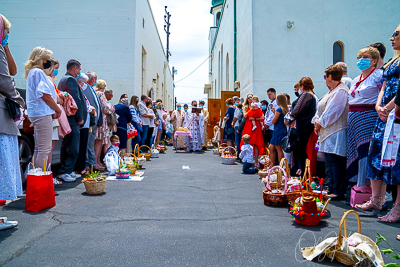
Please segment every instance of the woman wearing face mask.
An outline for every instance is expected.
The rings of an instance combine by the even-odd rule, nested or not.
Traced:
[[[293,151],[294,161],[294,165],[296,169],[296,174],[301,176],[304,172],[305,168],[305,162],[307,158],[306,148],[310,137],[314,130],[314,126],[311,121],[315,114],[316,110],[316,99],[313,91],[314,87],[312,79],[309,77],[302,77],[299,82],[299,97],[296,101],[296,104],[294,108],[291,113],[291,115],[296,123],[297,135],[297,145]]]
[[[85,124],[80,127],[80,145],[79,150],[78,159],[76,162],[75,169],[82,175],[86,175],[90,172],[90,168],[85,169],[87,145],[89,136],[90,121],[91,121],[90,117],[95,115],[95,109],[92,105],[91,107],[88,100],[85,95],[83,95],[85,99],[87,112],[87,116]],[[81,73],[81,74],[78,79],[78,83],[82,91],[88,90],[87,89],[87,83],[89,79],[87,75],[85,73]]]
[[[225,114],[224,120],[226,121],[223,136],[223,142],[227,142],[228,146],[234,146],[235,138],[235,133],[233,125],[232,127],[232,122],[234,117],[235,109],[233,106],[233,100],[232,98],[228,98],[225,102],[227,107],[227,110]]]
[[[128,103],[128,97],[126,94],[122,94],[119,102],[115,107],[115,113],[119,116],[118,119],[117,130],[115,134],[120,138],[120,143],[119,147],[122,154],[126,153],[127,149],[127,124],[131,122],[132,118],[132,115],[129,108]]]
[[[44,71],[45,69],[49,69],[52,65],[50,58],[52,52],[46,48],[40,47],[36,47],[31,52],[28,60],[25,64],[25,76],[27,80],[26,85],[27,113],[34,127],[34,135],[35,147],[34,156],[36,164],[35,165],[43,169],[43,159],[48,165],[48,157],[51,151],[52,146],[53,124],[53,119],[59,118],[61,111],[60,107],[57,104],[57,95],[52,82],[46,75]]]
[[[19,157],[18,144],[18,137],[19,131],[17,127],[14,123],[14,119],[10,115],[7,108],[5,99],[0,96],[0,180],[0,200],[13,200],[22,195],[23,194],[22,189]],[[21,106],[25,105],[23,98],[19,94],[14,85],[13,79],[10,74],[11,74],[8,63],[9,59],[6,52],[8,45],[4,45],[3,40],[8,32],[3,30],[10,27],[10,23],[6,20],[4,16],[0,15],[0,41],[3,45],[0,45],[0,94],[5,97],[9,97],[18,102]],[[7,225],[6,221],[0,219],[0,229],[6,229]]]
[[[325,168],[326,176],[329,180],[329,197],[333,200],[338,200],[343,198],[346,190],[346,185],[345,181],[347,148],[345,144],[347,143],[347,132],[348,102],[348,88],[341,80],[343,73],[343,69],[338,65],[331,65],[325,69],[325,77],[326,85],[330,90],[318,103],[316,113],[311,122],[314,123],[315,133],[319,135],[320,141],[320,146],[319,151],[325,153]],[[298,103],[296,107],[300,104]]]
[[[142,125],[142,119],[140,118],[138,105],[139,101],[139,100],[138,96],[134,95],[131,98],[129,108],[132,116],[132,120],[131,122],[133,126],[134,126],[138,133],[138,135],[133,138],[131,142],[132,148],[133,150],[137,144],[141,145],[140,144],[141,137],[140,134],[141,133],[143,132]]]
[[[360,75],[353,79],[349,93],[349,102],[348,127],[347,152],[347,160],[346,179],[353,184],[357,184],[357,186],[362,187],[370,183],[367,179],[367,159],[369,147],[372,137],[371,132],[373,132],[378,115],[375,109],[375,104],[382,86],[382,79],[383,71],[376,68],[379,57],[379,51],[375,48],[367,47],[358,51],[358,60],[357,65],[361,71]]]
[[[396,163],[392,168],[381,165],[382,156],[382,149],[386,125],[389,113],[395,106],[396,93],[399,87],[400,63],[400,24],[395,30],[390,39],[394,51],[394,55],[390,61],[384,65],[383,76],[383,83],[375,107],[379,117],[376,122],[371,141],[367,162],[368,167],[367,172],[367,177],[371,183],[372,195],[370,201],[362,205],[355,205],[357,209],[377,215],[381,210],[385,200],[386,184],[397,185],[399,193],[400,177],[400,161],[398,152]],[[392,207],[391,211],[386,215],[378,218],[381,222],[398,222],[400,218],[400,195],[398,192],[396,200]]]

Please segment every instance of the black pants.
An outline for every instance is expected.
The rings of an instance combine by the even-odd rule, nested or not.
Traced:
[[[85,168],[87,147],[89,134],[89,128],[84,128],[86,129],[80,129],[80,139],[79,150],[78,159],[75,166],[75,168],[80,174]]]
[[[297,172],[296,168],[300,168],[302,170],[302,174],[304,174],[305,168],[305,162],[308,157],[306,152],[309,139],[314,129],[313,125],[311,123],[309,126],[305,127],[298,128],[299,137],[299,141],[296,146],[295,148],[294,155],[294,166]]]
[[[329,177],[329,193],[334,194],[340,197],[343,196],[346,191],[346,182],[345,178],[346,172],[346,157],[340,156],[335,154],[325,153],[325,167],[326,177]]]
[[[71,132],[67,135],[65,137],[62,142],[61,149],[61,156],[60,154],[61,160],[61,167],[58,173],[59,175],[64,174],[69,174],[73,172],[75,164],[78,158],[80,142],[80,129],[79,131],[80,126],[78,125],[72,125],[71,128]]]
[[[151,147],[151,145],[153,140],[152,135],[153,135],[154,127],[150,127],[148,128],[147,137],[145,141],[145,145],[149,147],[150,149]]]

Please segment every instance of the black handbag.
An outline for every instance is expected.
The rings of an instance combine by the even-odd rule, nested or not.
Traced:
[[[230,135],[234,133],[235,131],[233,127],[229,127],[231,128],[227,128],[225,131],[226,135]]]
[[[5,95],[0,94],[5,100],[9,113],[12,118],[20,118],[21,116],[21,112],[20,108],[23,108],[18,102],[8,97],[3,96]]]
[[[94,114],[90,114],[90,126],[92,126],[96,125],[96,118]]]
[[[287,135],[281,140],[282,144],[283,151],[287,153],[291,153],[293,149],[290,142],[290,130]]]

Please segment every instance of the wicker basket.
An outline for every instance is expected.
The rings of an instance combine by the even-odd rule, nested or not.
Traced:
[[[270,166],[270,164],[269,151],[270,150],[266,149],[267,153],[267,155],[264,155],[260,156],[258,160],[260,170],[261,169],[268,169]],[[263,161],[264,163],[261,162]],[[267,164],[264,164],[265,163]]]
[[[137,169],[136,165],[133,164],[133,162],[138,162],[137,158],[134,154],[130,153],[125,153],[127,154],[122,155],[122,158],[125,164],[127,169],[130,171],[131,171],[131,175],[134,175],[136,173]],[[140,169],[140,165],[138,163],[139,167]]]
[[[213,148],[212,151],[213,151],[213,155],[219,155],[219,149],[217,148]]]
[[[341,247],[343,243],[342,231],[343,225],[344,227],[344,237],[347,238],[346,225],[346,220],[347,216],[351,213],[354,213],[356,216],[358,224],[358,233],[361,233],[361,222],[359,216],[357,212],[353,210],[348,210],[343,216],[341,219],[339,226],[338,237],[337,244],[335,248],[335,252],[334,256],[336,260],[345,265],[350,266],[355,266],[358,261],[356,258],[351,255],[346,253],[341,250]]]
[[[287,205],[288,201],[286,193],[287,189],[287,175],[285,171],[279,166],[274,166],[269,172],[267,179],[266,190],[263,191],[263,193],[264,205],[273,206],[282,206]],[[285,181],[285,185],[283,191],[284,192],[276,193],[271,189],[270,184],[270,176],[275,170],[276,169],[280,169],[283,173],[284,177],[283,178]]]
[[[219,145],[218,148],[218,152],[221,157],[222,154],[224,149],[228,146],[227,143],[223,143]]]
[[[119,179],[129,179],[129,177],[131,173],[130,171],[124,172],[120,172],[116,171],[115,174],[116,178]]]
[[[83,181],[86,191],[86,193],[91,195],[100,194],[104,192],[106,183],[106,180],[96,181],[92,181],[86,180],[84,181]]]
[[[235,148],[230,146],[229,146],[223,149],[223,155],[221,156],[222,162],[222,164],[231,165],[235,164],[237,157],[237,152]],[[225,151],[228,149],[232,149],[236,152],[233,153],[228,150],[229,151]],[[226,153],[227,152],[229,153]],[[229,157],[230,156],[232,157]]]
[[[144,156],[146,159],[146,161],[150,161],[151,156],[152,154],[151,150],[148,146],[144,145],[142,146],[140,146],[138,150],[138,154],[137,158],[138,157]],[[145,148],[150,152],[146,152],[140,153],[140,149],[143,147]]]

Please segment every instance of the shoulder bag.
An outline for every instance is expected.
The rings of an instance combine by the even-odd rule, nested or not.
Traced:
[[[107,114],[106,116],[107,124],[111,126],[114,125],[118,124],[118,119],[117,121],[116,113],[114,112],[110,114]]]
[[[20,118],[21,114],[21,112],[20,108],[23,108],[19,103],[11,98],[7,97],[2,94],[0,94],[5,100],[9,113],[12,118]]]

